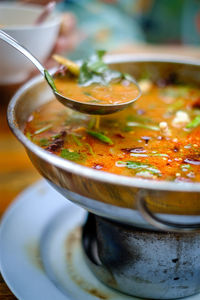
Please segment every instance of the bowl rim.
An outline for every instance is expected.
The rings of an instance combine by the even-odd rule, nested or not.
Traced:
[[[163,180],[159,181],[119,175],[86,167],[76,163],[67,160],[50,153],[30,141],[19,128],[15,116],[15,108],[22,95],[28,91],[32,87],[43,81],[42,74],[30,80],[19,89],[12,98],[8,106],[7,117],[10,128],[14,134],[28,150],[32,152],[50,164],[70,173],[88,178],[97,181],[126,187],[139,188],[151,190],[179,192],[200,192],[200,183],[176,182],[172,182]],[[155,54],[117,54],[107,55],[104,60],[108,63],[139,62],[164,62],[200,66],[200,60],[182,56],[177,56],[166,54]],[[53,74],[54,69],[49,71]]]
[[[22,31],[35,30],[47,28],[57,26],[61,23],[62,17],[59,11],[56,11],[52,12],[48,20],[43,23],[36,26],[37,25],[24,24],[26,25],[7,25],[2,27],[2,30],[6,32],[11,31],[13,32],[18,31]],[[4,2],[0,2],[0,9],[6,8],[11,9],[20,10],[20,8],[27,11],[33,11],[38,12],[42,11],[42,7],[43,8],[41,5],[33,4],[13,3],[6,1],[2,1]]]

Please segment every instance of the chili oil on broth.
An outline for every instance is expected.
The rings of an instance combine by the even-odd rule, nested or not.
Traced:
[[[144,93],[135,103],[125,110],[108,116],[101,117],[98,125],[96,117],[78,113],[64,107],[59,102],[54,100],[42,106],[29,117],[24,131],[27,137],[33,142],[49,152],[80,164],[94,169],[121,175],[156,180],[163,180],[193,182],[200,182],[200,91],[194,87],[182,86],[172,86],[160,87],[150,83],[143,86]]]
[[[128,102],[134,99],[139,95],[139,91],[137,87],[134,83],[127,80],[120,80],[114,81],[106,85],[98,84],[93,83],[93,84],[87,86],[79,85],[78,80],[75,76],[65,75],[67,76],[55,76],[54,81],[55,85],[59,93],[70,99],[81,102],[85,103],[104,104],[104,105],[108,104],[120,104]]]

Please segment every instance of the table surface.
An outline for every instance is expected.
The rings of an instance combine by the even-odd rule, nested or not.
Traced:
[[[18,86],[13,87],[0,87],[0,103],[1,107],[0,112],[0,167],[0,216],[2,216],[7,207],[20,192],[35,181],[41,178],[37,171],[34,168],[28,158],[22,145],[15,138],[8,127],[6,119],[6,113],[8,100],[14,92]],[[188,47],[164,46],[138,45],[133,46],[131,45],[119,51],[123,53],[133,53],[137,54],[140,53],[167,53],[182,56],[200,58],[200,48]],[[7,286],[0,274],[0,299],[5,300],[16,299]]]
[[[23,147],[12,134],[7,124],[6,115],[7,101],[4,101],[4,104],[1,103],[0,116],[0,179],[0,218],[6,209],[16,196],[24,189],[32,183],[41,178],[37,171],[34,168],[29,160],[27,155]],[[0,299],[5,300],[11,300],[16,299],[8,288],[1,275],[0,276]],[[0,94],[2,97],[1,89],[0,87]],[[1,96],[0,101],[3,101]]]

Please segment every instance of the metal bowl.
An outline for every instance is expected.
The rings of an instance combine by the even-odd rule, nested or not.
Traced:
[[[146,228],[159,228],[163,230],[182,231],[190,231],[199,230],[200,226],[200,189],[200,183],[182,183],[162,181],[156,181],[122,176],[91,169],[61,158],[49,153],[31,142],[23,133],[24,124],[31,112],[43,104],[51,100],[53,96],[49,88],[40,75],[26,84],[15,94],[10,103],[8,109],[8,120],[10,128],[19,140],[25,147],[28,154],[32,162],[38,170],[48,181],[54,188],[69,199],[85,208],[89,211],[97,215],[131,225]],[[113,67],[123,72],[131,73],[136,79],[147,71],[152,76],[152,80],[156,80],[160,78],[167,79],[172,75],[186,83],[200,84],[200,62],[196,60],[183,59],[164,55],[112,55],[106,59]]]

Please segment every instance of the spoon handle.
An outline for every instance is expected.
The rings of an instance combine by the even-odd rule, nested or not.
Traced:
[[[20,52],[31,61],[42,74],[44,77],[44,68],[38,60],[23,46],[19,44],[16,40],[9,35],[4,32],[5,31],[0,30],[0,39],[4,40],[5,42],[9,44],[14,48]]]

